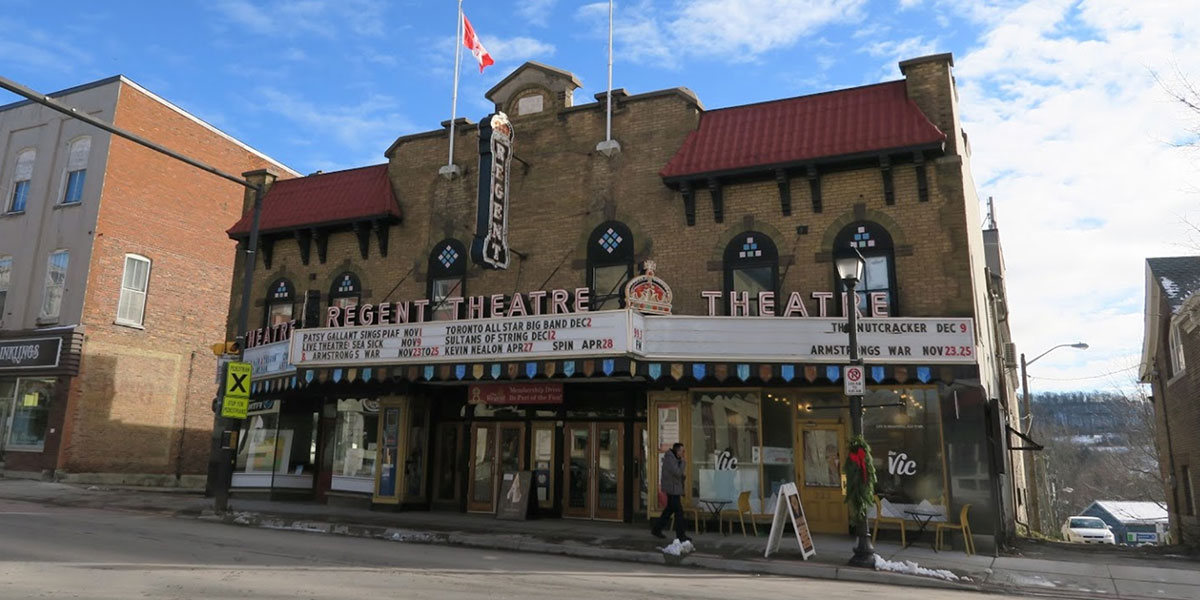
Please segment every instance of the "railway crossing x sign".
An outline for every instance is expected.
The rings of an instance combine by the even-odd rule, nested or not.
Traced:
[[[243,362],[231,362],[227,364],[225,380],[223,388],[223,398],[221,412],[221,416],[226,418],[241,419],[246,418],[250,395],[250,382],[252,371],[252,364]]]

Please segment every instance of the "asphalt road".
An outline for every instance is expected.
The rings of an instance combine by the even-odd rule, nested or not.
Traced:
[[[344,599],[537,599],[632,598],[716,600],[785,597],[815,597],[832,600],[877,596],[898,599],[942,600],[958,598],[989,598],[981,594],[724,573],[528,554],[391,542],[297,532],[245,528],[183,518],[92,509],[58,507],[0,500],[0,599],[70,598],[87,599]]]

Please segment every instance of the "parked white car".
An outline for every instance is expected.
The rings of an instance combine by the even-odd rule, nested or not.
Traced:
[[[1064,523],[1062,527],[1062,535],[1067,542],[1081,543],[1115,544],[1115,536],[1109,527],[1099,518],[1087,516],[1071,516]]]

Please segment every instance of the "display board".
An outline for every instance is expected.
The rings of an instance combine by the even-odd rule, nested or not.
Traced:
[[[794,483],[784,483],[779,490],[772,525],[768,538],[766,550],[764,556],[768,557],[779,549],[783,534],[785,514],[790,518],[804,561],[815,554],[815,546],[807,523],[799,493]]]
[[[532,477],[533,471],[503,472],[500,488],[500,494],[496,514],[496,519],[511,520],[525,520],[528,515]]]

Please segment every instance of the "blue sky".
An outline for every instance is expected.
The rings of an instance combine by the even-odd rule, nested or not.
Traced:
[[[851,0],[627,0],[617,3],[615,85],[636,93],[677,86],[692,88],[708,109],[898,79],[897,61],[936,52],[954,52],[964,126],[970,137],[975,183],[982,199],[994,195],[1009,272],[1013,325],[1019,348],[1032,356],[1058,343],[1082,340],[1092,345],[1089,351],[1059,350],[1031,368],[1032,385],[1040,389],[1130,387],[1141,344],[1144,257],[1200,253],[1200,236],[1186,223],[1199,221],[1200,156],[1176,146],[1200,120],[1171,102],[1151,74],[1157,72],[1170,84],[1179,72],[1200,80],[1200,0],[1085,1]],[[0,73],[44,93],[120,73],[302,173],[384,162],[382,153],[397,136],[437,128],[450,112],[455,1],[347,0],[163,2],[93,2],[0,0]],[[605,89],[607,3],[566,0],[465,0],[464,8],[497,63],[482,75],[465,55],[458,114],[478,120],[491,109],[482,93],[527,59],[573,71],[583,82],[577,103]],[[0,91],[0,103],[17,99]]]

